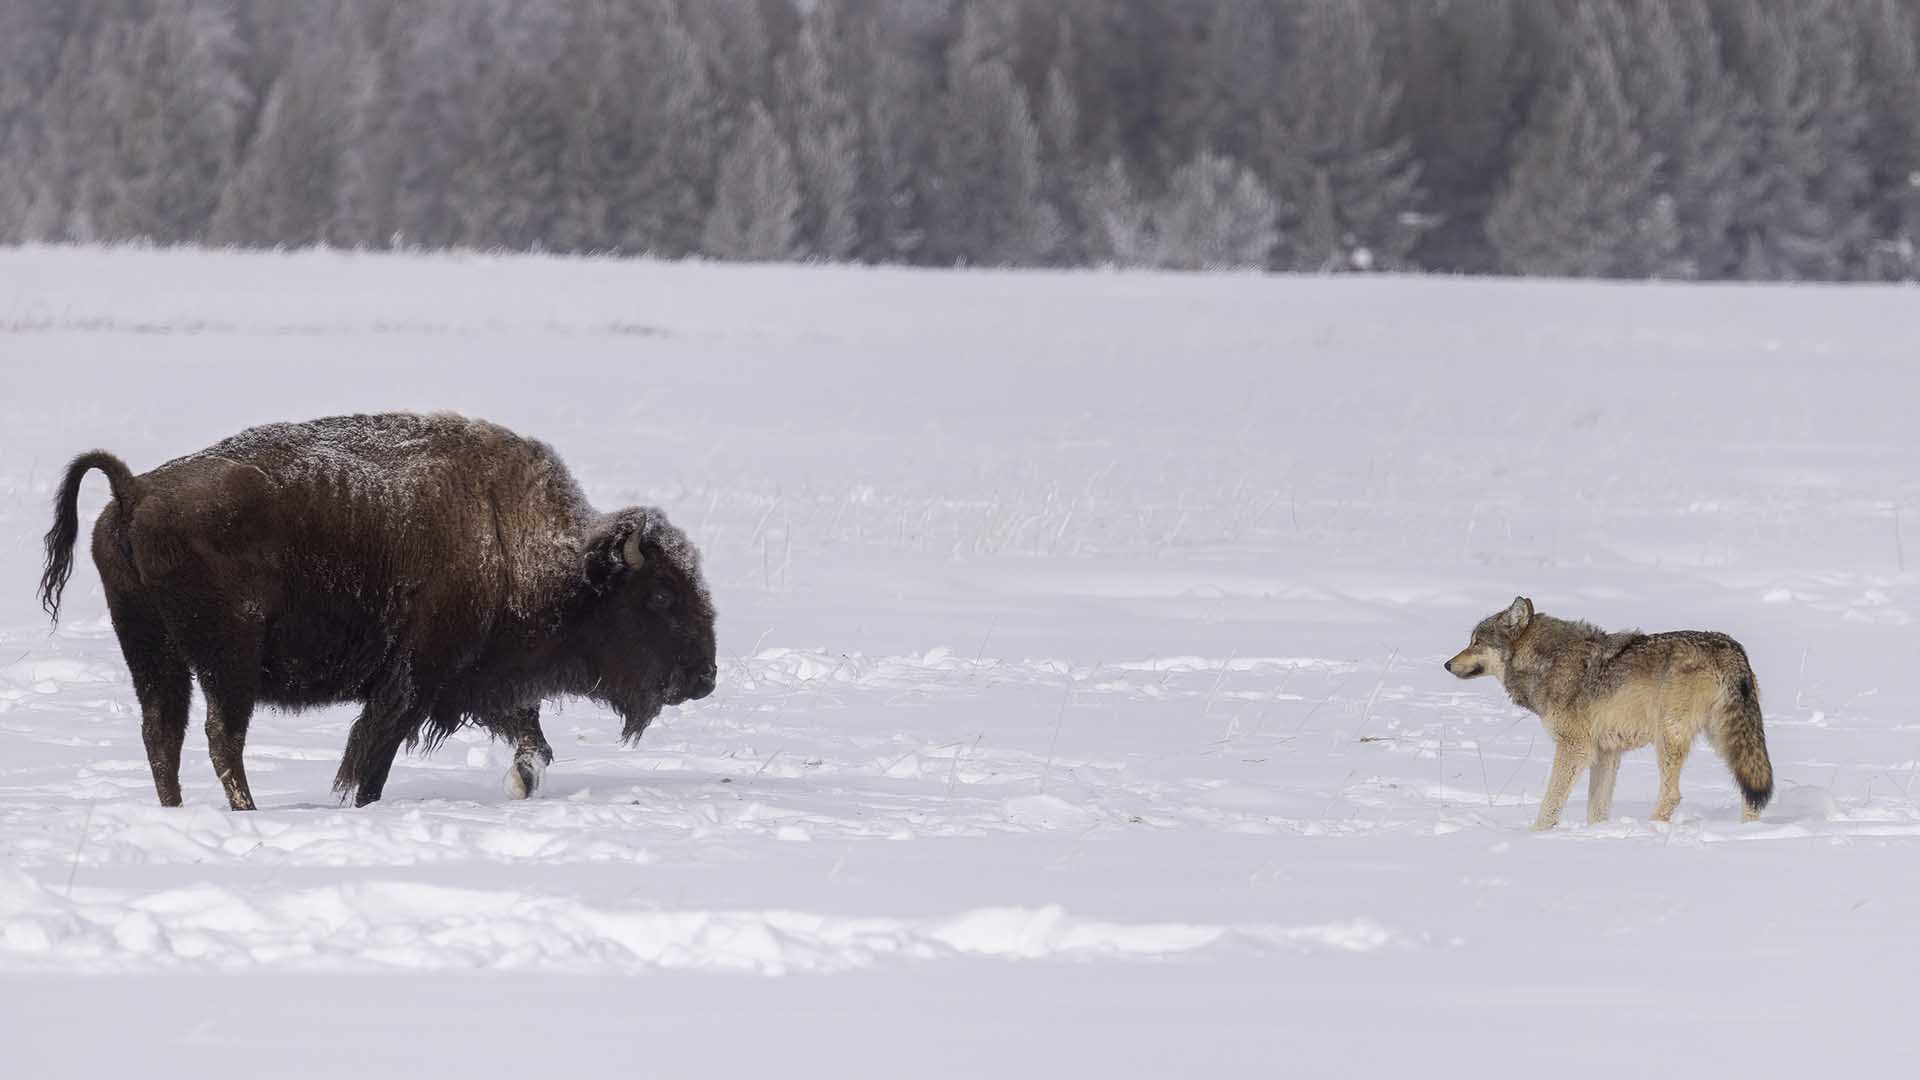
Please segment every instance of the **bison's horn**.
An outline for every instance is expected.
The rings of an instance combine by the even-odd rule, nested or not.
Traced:
[[[640,533],[636,530],[627,537],[622,549],[622,556],[625,563],[630,569],[638,569],[644,564],[644,555],[642,550]]]

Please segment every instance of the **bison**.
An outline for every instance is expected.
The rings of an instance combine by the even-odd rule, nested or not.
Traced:
[[[454,414],[345,416],[257,427],[137,476],[113,454],[95,450],[73,460],[56,495],[40,599],[55,623],[78,532],[77,489],[89,469],[105,472],[113,494],[93,529],[92,552],[142,713],[142,731],[159,802],[180,805],[179,765],[194,678],[204,694],[209,755],[233,810],[254,808],[242,758],[248,726],[257,703],[291,708],[359,703],[333,788],[360,807],[379,799],[400,747],[434,744],[469,721],[516,745],[509,793],[530,795],[553,754],[539,726],[540,702],[564,694],[602,702],[623,717],[623,739],[635,741],[663,707],[706,697],[716,687],[715,613],[694,546],[657,508],[636,507],[598,514],[553,449],[496,425]]]

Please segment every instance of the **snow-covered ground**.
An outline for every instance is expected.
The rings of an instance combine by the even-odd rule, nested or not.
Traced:
[[[1903,290],[766,269],[585,261],[24,250],[0,253],[0,1032],[8,1075],[616,1075],[941,1076],[1464,1075],[1770,1075],[1915,1066],[1920,947],[1920,294]],[[721,614],[721,687],[622,749],[616,719],[575,701],[548,715],[557,758],[535,799],[504,798],[505,749],[468,736],[398,766],[382,804],[353,811],[328,795],[347,713],[260,714],[247,751],[259,813],[226,812],[196,723],[189,736],[183,809],[156,806],[128,681],[87,561],[52,636],[32,597],[57,469],[97,444],[144,470],[255,422],[399,407],[483,414],[556,445],[599,505],[660,504],[703,546]],[[1627,757],[1611,824],[1528,833],[1552,748],[1492,682],[1457,683],[1439,664],[1514,595],[1611,627],[1724,629],[1745,641],[1759,673],[1780,794],[1760,825],[1742,826],[1733,782],[1704,746],[1690,762],[1675,823],[1649,824],[1656,772],[1648,750]]]

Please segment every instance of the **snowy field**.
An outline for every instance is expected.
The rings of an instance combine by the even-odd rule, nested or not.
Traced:
[[[1920,295],[1913,291],[730,268],[575,260],[0,251],[0,1036],[10,1076],[261,1075],[1029,1076],[1616,1075],[1896,1075],[1920,1064],[1920,624]],[[89,560],[81,562],[56,634],[33,600],[56,470],[97,444],[144,470],[256,422],[398,408],[481,414],[554,444],[600,506],[659,504],[702,545],[721,614],[719,691],[664,715],[637,749],[618,746],[618,720],[576,701],[548,714],[557,757],[535,799],[505,798],[506,749],[467,735],[397,766],[384,803],[353,811],[329,797],[348,712],[260,713],[247,752],[259,813],[227,812],[195,722],[188,735],[184,809],[156,806],[128,681]],[[1617,627],[1723,629],[1745,642],[1759,674],[1779,793],[1760,824],[1743,827],[1732,779],[1704,745],[1688,765],[1676,821],[1652,824],[1653,753],[1627,756],[1611,824],[1585,827],[1583,783],[1559,831],[1529,834],[1552,747],[1491,681],[1457,682],[1440,669],[1477,620],[1520,592],[1548,612]]]

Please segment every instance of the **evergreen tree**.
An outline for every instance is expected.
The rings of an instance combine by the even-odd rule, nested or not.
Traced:
[[[950,50],[947,85],[935,162],[935,185],[928,218],[930,257],[939,262],[993,265],[1033,264],[1051,248],[1057,223],[1041,197],[1039,135],[1024,92],[1015,80],[1007,58],[1004,34],[980,5],[965,8],[961,31]]]
[[[1299,7],[1295,52],[1280,90],[1282,137],[1274,153],[1273,181],[1283,210],[1282,263],[1296,270],[1403,268],[1422,231],[1431,226],[1410,141],[1388,131],[1400,89],[1385,77],[1383,51],[1369,6],[1362,0],[1309,0]]]
[[[790,258],[795,254],[801,205],[800,184],[791,155],[772,118],[757,102],[751,107],[745,128],[720,164],[714,204],[705,224],[701,250],[714,257],[738,260],[772,261]]]
[[[492,4],[458,0],[416,0],[397,6],[378,87],[383,96],[371,106],[383,116],[379,134],[388,144],[372,152],[391,173],[385,192],[392,202],[381,210],[390,223],[391,234],[405,244],[436,249],[469,241],[459,198],[484,145],[493,136],[478,104],[487,100],[485,62],[495,49]]]
[[[1864,269],[1866,276],[1891,280],[1914,280],[1920,276],[1920,40],[1913,6],[1897,0],[1864,0],[1855,7],[1861,59],[1861,75],[1866,87],[1867,122],[1864,145],[1872,173],[1869,206],[1870,239]]]
[[[549,0],[505,0],[494,12],[491,29],[496,56],[477,77],[466,105],[480,133],[450,192],[461,244],[518,251],[555,246],[560,233],[558,217],[571,114],[564,83],[552,74],[565,63],[569,25],[566,11]]]
[[[1512,143],[1527,113],[1518,70],[1524,67],[1521,32],[1515,5],[1535,0],[1406,0],[1383,9],[1399,14],[1401,62],[1395,68],[1405,74],[1405,90],[1396,109],[1396,132],[1411,142],[1414,157],[1423,164],[1421,179],[1439,220],[1421,236],[1410,257],[1429,269],[1486,272],[1495,268],[1496,257],[1486,237],[1485,218],[1511,167]]]
[[[1264,268],[1278,239],[1276,203],[1254,173],[1224,156],[1202,151],[1173,174],[1167,192],[1153,216],[1153,263],[1161,268],[1184,270],[1247,269]]]
[[[1172,169],[1187,161],[1199,145],[1190,134],[1190,117],[1183,111],[1192,98],[1191,82],[1202,66],[1194,46],[1207,13],[1198,0],[1135,0],[1119,4],[1109,0],[1053,0],[1058,13],[1072,29],[1075,64],[1062,70],[1083,113],[1089,161],[1101,161],[1119,155],[1140,182],[1156,193],[1163,189]]]
[[[1704,0],[1634,0],[1625,13],[1630,23],[1616,50],[1624,93],[1648,148],[1659,156],[1655,188],[1669,201],[1680,236],[1672,260],[1643,268],[1645,272],[1682,277],[1723,277],[1738,263],[1729,232],[1746,190],[1745,167],[1751,154],[1754,104],[1722,62],[1720,40]]]
[[[1089,258],[1098,263],[1126,267],[1150,265],[1155,259],[1151,213],[1136,191],[1123,161],[1116,155],[1087,181],[1083,197],[1086,245]]]
[[[72,114],[86,85],[82,72],[102,20],[101,4],[88,0],[52,4],[39,0],[0,0],[0,243],[56,239],[62,235],[73,178],[68,166],[69,143],[80,136]]]
[[[812,12],[802,25],[791,54],[777,64],[777,79],[790,133],[802,192],[799,229],[803,250],[821,259],[839,260],[851,257],[859,244],[860,136],[857,116],[841,89],[835,85],[822,42],[838,36],[832,8],[822,7]]]
[[[1616,43],[1624,39],[1619,6],[1599,0],[1580,0],[1566,57],[1572,67],[1539,99],[1528,127],[1521,137],[1512,173],[1487,215],[1487,235],[1504,268],[1513,273],[1565,276],[1617,276],[1647,273],[1666,262],[1678,242],[1670,204],[1657,199],[1656,176],[1659,160],[1637,133],[1631,108],[1623,96],[1615,60]]]
[[[1868,169],[1860,153],[1868,113],[1857,78],[1855,48],[1838,0],[1798,0],[1788,5],[1759,0],[1728,0],[1726,6],[1733,67],[1757,103],[1755,138],[1746,170],[1752,184],[1740,203],[1731,231],[1740,256],[1740,276],[1749,279],[1833,279],[1866,260]]]
[[[67,152],[78,182],[64,235],[72,239],[138,238],[164,244],[204,239],[220,194],[233,168],[240,126],[248,104],[235,67],[239,44],[230,10],[217,0],[155,0],[147,13],[131,10],[108,17],[95,35],[89,59],[61,72],[75,103],[65,122],[72,125]]]
[[[1272,174],[1276,168],[1276,134],[1281,122],[1275,108],[1288,103],[1280,81],[1286,72],[1279,43],[1282,38],[1282,10],[1278,0],[1207,0],[1200,5],[1198,41],[1192,63],[1184,64],[1166,150],[1186,162],[1202,147],[1233,158],[1258,172]],[[1171,51],[1170,42],[1160,48]]]
[[[713,147],[719,109],[703,54],[670,0],[581,0],[584,10],[572,36],[584,61],[563,170],[559,234],[566,248],[679,256],[699,249],[716,163]]]
[[[766,3],[762,0],[679,0],[674,10],[706,63],[708,83],[719,107],[732,118],[744,120],[754,103],[769,100],[775,82],[773,39],[766,12],[786,5]]]
[[[853,36],[853,47],[843,51],[837,69],[843,73],[840,84],[860,87],[861,161],[862,257],[874,262],[923,261],[926,235],[927,177],[932,169],[934,131],[927,119],[939,105],[931,72],[941,50],[937,44],[922,47],[930,38],[931,17],[907,4],[873,5],[847,0],[842,12],[858,9],[866,13],[861,32]],[[915,62],[923,51],[935,58]]]
[[[1039,120],[1042,154],[1042,197],[1056,214],[1057,228],[1050,260],[1059,265],[1083,265],[1089,253],[1087,190],[1091,181],[1081,155],[1079,110],[1061,66],[1049,68]]]
[[[349,81],[358,43],[343,4],[318,0],[307,10],[314,16],[303,24],[300,49],[289,51],[283,71],[264,87],[265,100],[238,167],[223,192],[209,229],[215,243],[239,245],[300,246],[327,240],[339,205],[352,118]]]
[[[667,0],[655,0],[648,11],[638,72],[643,77],[636,100],[641,106],[636,125],[641,138],[640,168],[623,191],[627,223],[625,250],[647,250],[671,256],[695,251],[704,222],[716,164],[712,143],[717,104],[700,48]]]
[[[333,215],[328,230],[328,241],[346,246],[378,249],[397,239],[396,202],[400,149],[392,111],[385,106],[394,98],[389,68],[390,54],[381,47],[353,60],[344,76],[348,122]]]

